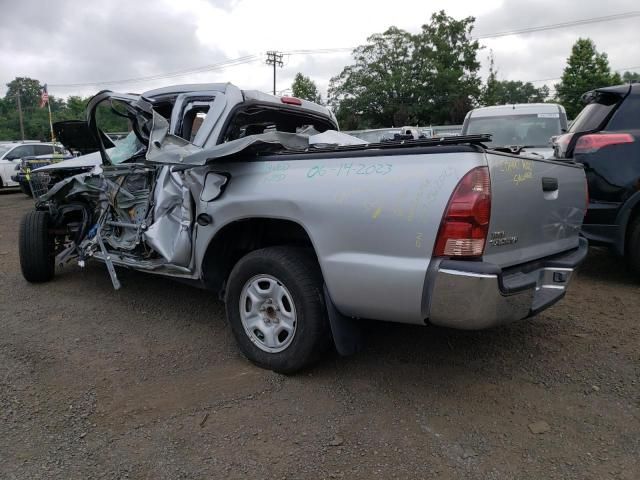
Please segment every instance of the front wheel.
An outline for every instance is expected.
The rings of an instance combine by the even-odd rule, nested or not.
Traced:
[[[226,294],[227,317],[239,347],[244,355],[258,366],[286,374],[290,374],[309,366],[317,360],[330,344],[330,332],[322,290],[322,276],[314,255],[305,249],[289,247],[271,247],[250,252],[237,263],[230,274]]]
[[[55,271],[55,245],[54,238],[49,232],[50,216],[48,212],[35,210],[27,213],[23,218],[20,225],[19,240],[19,251],[20,263],[23,276],[28,282],[39,283],[48,281],[53,278]]]

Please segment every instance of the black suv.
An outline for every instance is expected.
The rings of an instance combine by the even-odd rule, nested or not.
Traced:
[[[590,244],[610,246],[617,254],[626,256],[631,267],[640,275],[640,84],[628,84],[597,89],[582,96],[586,105],[570,126],[567,133],[554,138],[555,158],[571,158],[584,165],[589,187],[589,206],[582,229]]]

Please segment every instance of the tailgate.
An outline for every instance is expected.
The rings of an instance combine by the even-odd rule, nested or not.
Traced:
[[[545,257],[577,247],[579,242],[579,234],[586,207],[586,188],[585,175],[582,167],[573,163],[527,158],[487,151],[491,182],[491,216],[484,260],[502,267],[506,267]]]

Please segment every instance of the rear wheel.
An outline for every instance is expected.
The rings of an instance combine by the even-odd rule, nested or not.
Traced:
[[[55,245],[54,238],[49,232],[50,216],[48,212],[42,211],[30,211],[23,218],[20,226],[19,239],[19,253],[21,269],[24,277],[27,281],[34,283],[39,283],[48,281],[53,278],[55,271]]]
[[[627,238],[626,247],[626,255],[628,263],[631,268],[636,274],[640,275],[640,215],[637,215],[634,220],[633,219],[628,228],[629,233]]]
[[[258,366],[287,374],[293,373],[314,363],[330,345],[330,332],[322,290],[322,276],[316,260],[312,253],[304,249],[284,247],[270,247],[249,253],[236,264],[229,278],[226,296],[227,317],[239,347],[244,355]]]

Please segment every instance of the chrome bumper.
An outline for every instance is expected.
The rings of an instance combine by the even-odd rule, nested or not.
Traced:
[[[588,246],[587,240],[581,237],[579,247],[569,252],[503,270],[496,266],[481,262],[441,260],[433,270],[428,283],[430,287],[430,303],[427,307],[429,323],[452,328],[470,330],[483,329],[518,320],[534,315],[555,303],[564,296],[573,271],[586,257]]]

